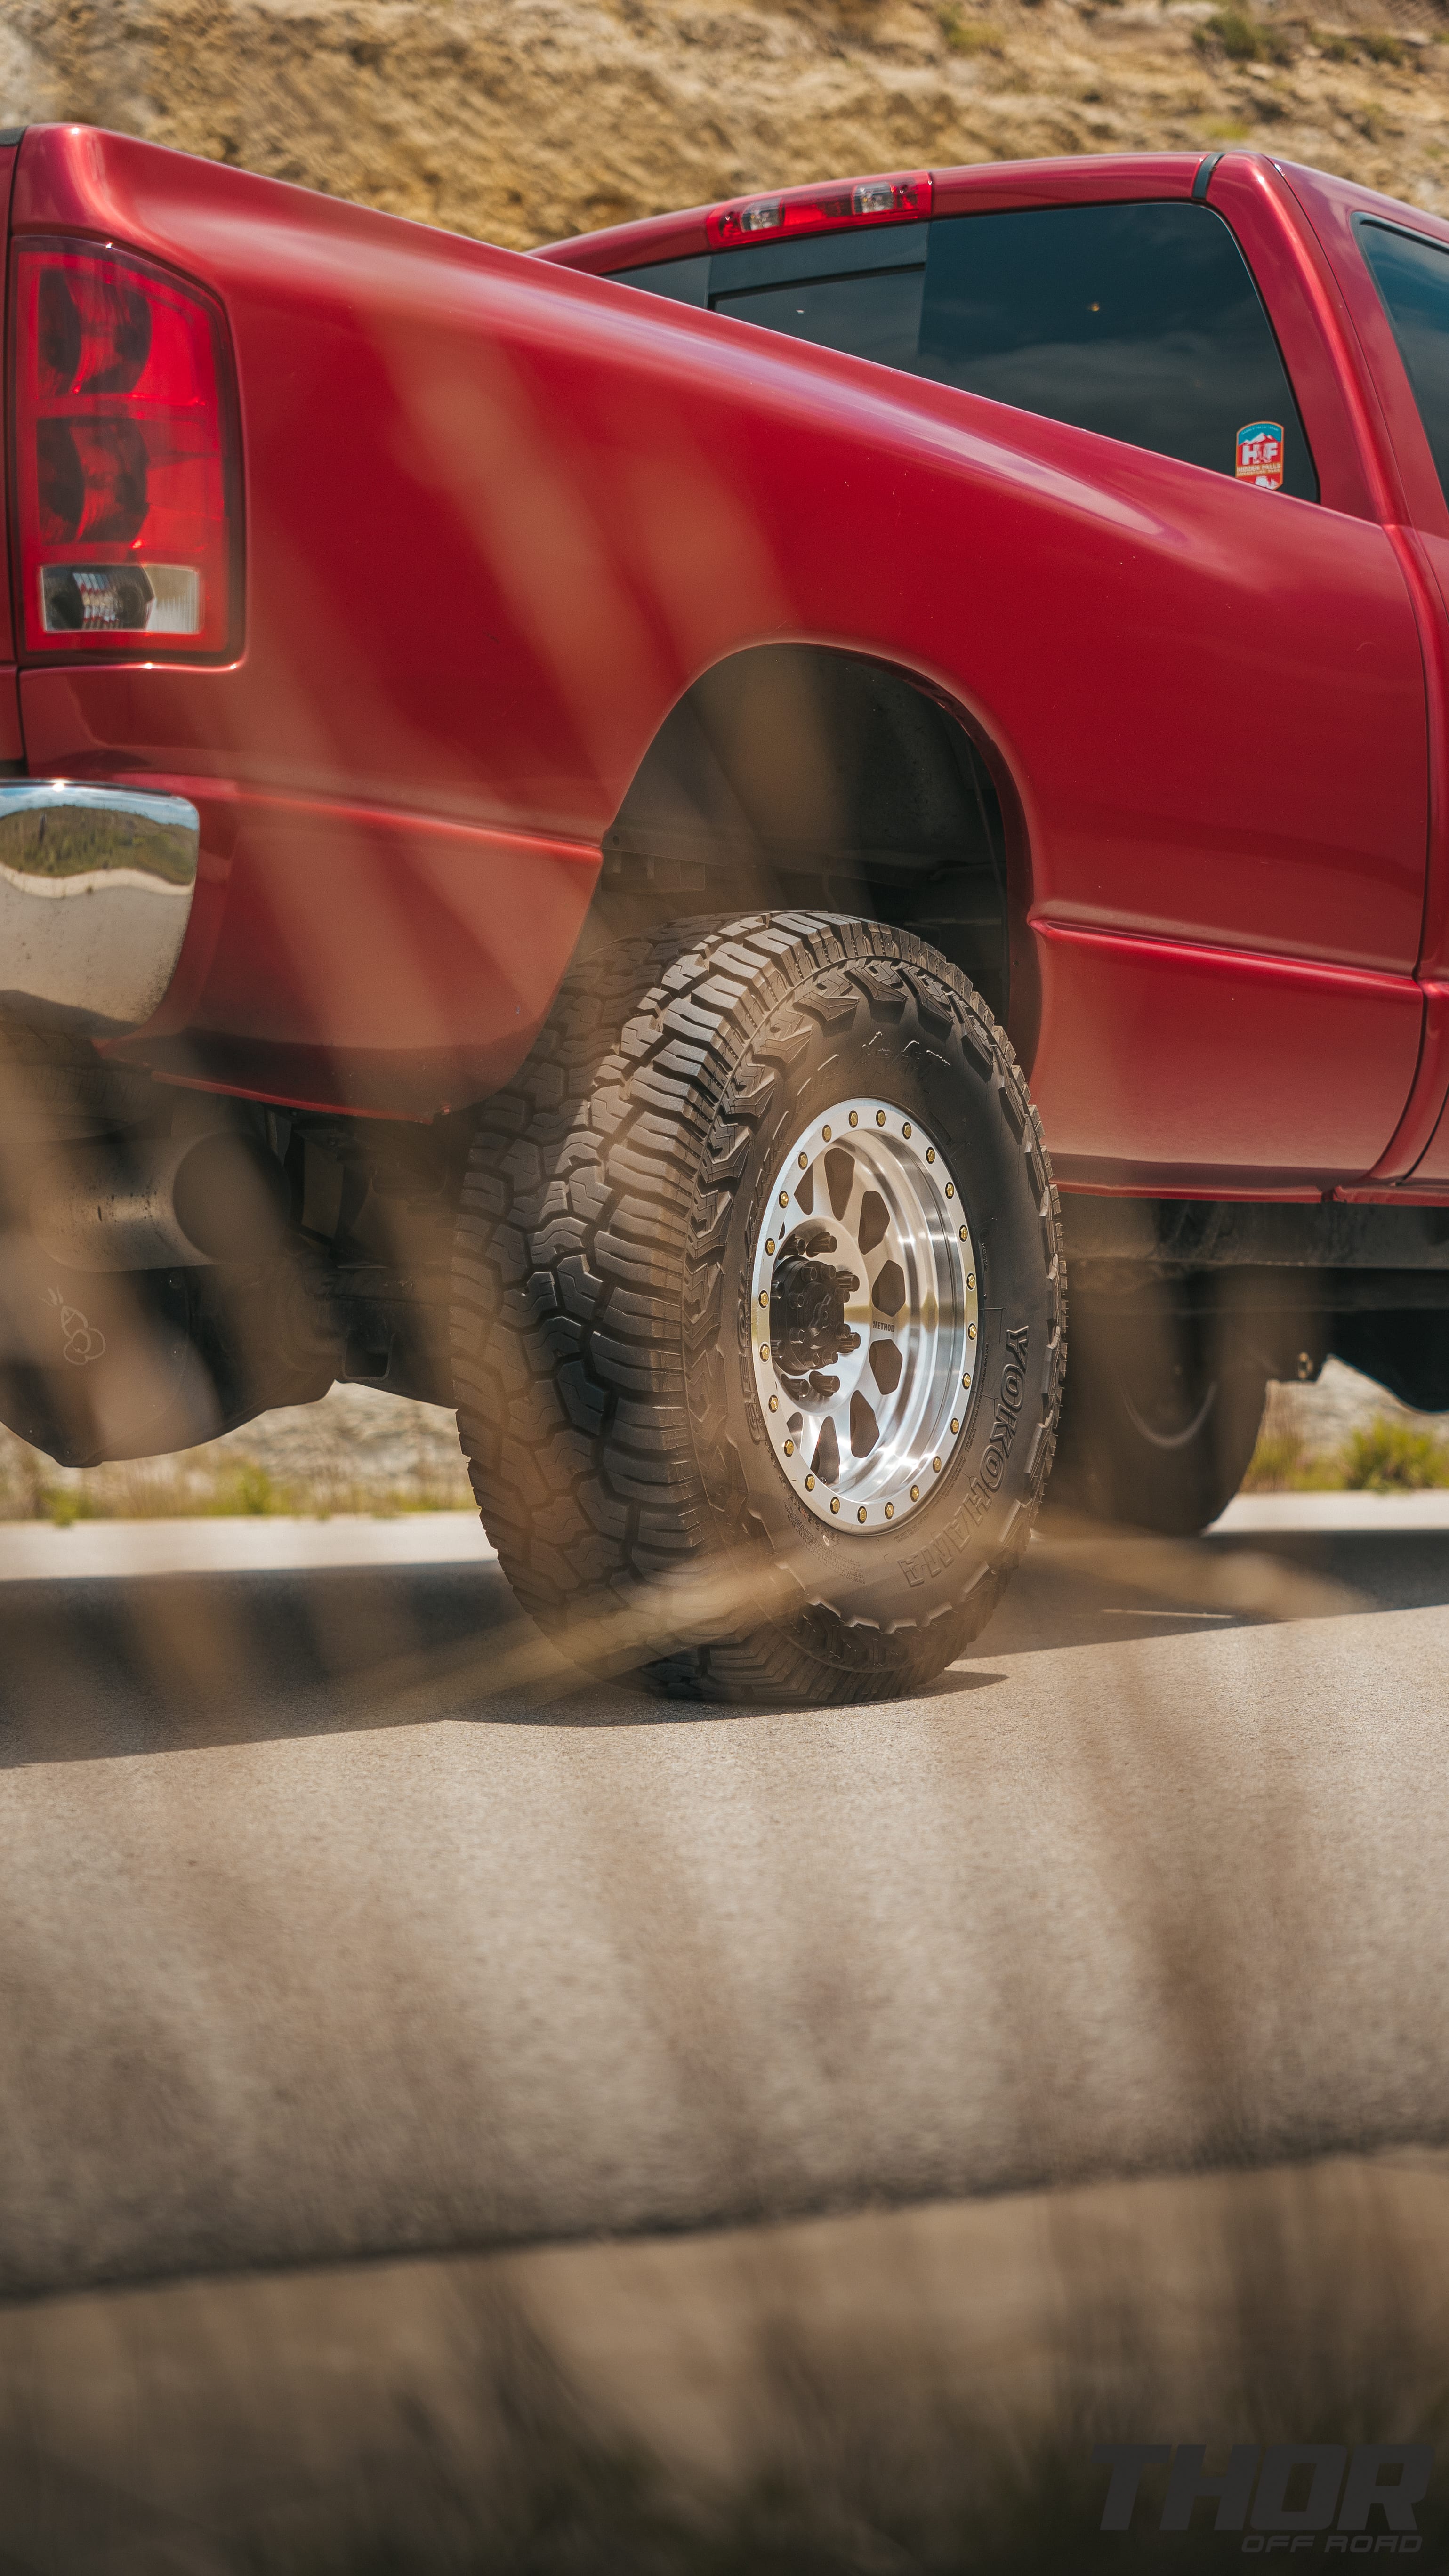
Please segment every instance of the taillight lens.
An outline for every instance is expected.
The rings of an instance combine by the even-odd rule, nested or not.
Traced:
[[[221,319],[209,296],[140,260],[78,245],[44,243],[17,246],[14,279],[14,417],[18,552],[26,649],[44,654],[86,651],[221,653],[231,648],[237,539],[234,406]]]
[[[718,250],[777,236],[837,229],[857,225],[924,220],[931,215],[932,175],[920,171],[853,181],[823,188],[798,188],[736,202],[710,211],[706,218],[707,239]]]

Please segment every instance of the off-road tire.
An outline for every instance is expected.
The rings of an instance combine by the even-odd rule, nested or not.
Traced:
[[[622,940],[572,971],[523,1070],[482,1108],[462,1192],[454,1276],[454,1367],[460,1431],[483,1521],[519,1600],[572,1658],[599,1673],[644,1672],[657,1688],[713,1699],[818,1704],[890,1696],[921,1686],[948,1665],[984,1625],[1024,1550],[1050,1464],[1065,1343],[1059,1210],[1038,1122],[1009,1043],[965,978],[909,931],[803,910],[688,923]],[[775,1165],[803,1118],[851,1091],[869,1091],[949,1140],[981,1275],[974,1386],[950,1459],[900,1528],[824,1526],[790,1487],[772,1450],[753,1383],[748,1260]]]

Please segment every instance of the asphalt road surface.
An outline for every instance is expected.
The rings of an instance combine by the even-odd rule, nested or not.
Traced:
[[[1430,1502],[1356,1528],[1314,1504],[1261,1509],[1193,1547],[1035,1545],[1008,1603],[971,1656],[917,1702],[820,1715],[703,1711],[575,1683],[536,1642],[467,1524],[41,1531],[0,1532],[0,2290],[10,2294],[210,2268],[658,2228],[1125,2172],[1449,2137],[1449,1688],[1449,1528]]]

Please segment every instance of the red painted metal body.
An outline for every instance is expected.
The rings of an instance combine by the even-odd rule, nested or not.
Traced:
[[[704,250],[704,209],[523,258],[86,128],[31,129],[18,154],[11,231],[120,244],[205,284],[225,310],[240,392],[246,539],[245,645],[229,665],[32,659],[18,681],[29,769],[178,786],[203,812],[203,887],[168,1001],[128,1051],[156,1067],[271,1098],[417,1117],[480,1095],[527,1051],[582,928],[608,827],[667,712],[700,673],[749,646],[794,638],[896,665],[956,710],[993,770],[1009,825],[1022,978],[1013,1014],[1061,1177],[1081,1187],[1283,1194],[1449,1177],[1449,857],[1444,786],[1449,514],[1346,214],[1371,198],[1240,153],[1221,159],[1208,190],[1253,266],[1294,382],[1320,479],[1321,503],[1264,495],[1175,460],[607,282],[602,270]],[[1198,155],[937,172],[935,211],[1190,194]]]

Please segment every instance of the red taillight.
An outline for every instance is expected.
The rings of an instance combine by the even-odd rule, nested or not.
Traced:
[[[706,218],[707,236],[712,248],[721,249],[760,239],[860,225],[924,220],[931,215],[932,179],[927,171],[858,180],[825,188],[799,188],[738,201],[710,212]]]
[[[222,653],[231,647],[236,541],[233,403],[220,315],[204,293],[137,259],[70,244],[20,244],[15,253],[13,382],[18,551],[25,647],[31,652]]]

